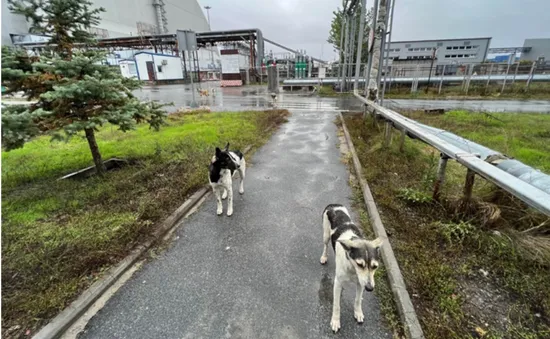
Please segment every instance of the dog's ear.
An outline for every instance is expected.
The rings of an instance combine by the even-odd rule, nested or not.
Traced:
[[[371,245],[375,248],[377,248],[377,249],[381,247],[383,243],[383,240],[379,238],[374,239],[376,240],[371,241]]]
[[[343,240],[338,240],[338,241],[346,251],[352,250],[350,249],[352,248],[356,248],[358,247],[358,243],[354,240],[348,239],[341,239]]]
[[[229,142],[228,142],[225,147],[225,149],[226,153],[229,149],[229,144],[230,146]]]
[[[221,149],[217,147],[216,148],[216,154],[215,152],[216,157],[219,157],[221,154]]]

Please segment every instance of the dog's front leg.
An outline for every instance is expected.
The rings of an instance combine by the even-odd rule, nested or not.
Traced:
[[[354,316],[358,323],[363,323],[364,319],[364,317],[362,309],[362,297],[364,288],[358,283],[357,282],[356,289],[356,295],[354,307]]]
[[[341,282],[339,280],[337,276],[334,281],[333,300],[333,311],[331,321],[331,326],[332,330],[336,333],[340,328],[340,300],[341,296],[342,288]]]
[[[222,189],[221,187],[217,186],[213,186],[213,191],[216,197],[217,203],[217,215],[221,215],[223,212],[223,208],[221,194],[220,190]]]
[[[228,195],[228,203],[227,216],[231,216],[233,213],[233,194],[232,185],[228,187],[226,187],[226,188]]]

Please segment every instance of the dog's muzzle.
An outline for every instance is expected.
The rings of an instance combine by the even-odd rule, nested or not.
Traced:
[[[365,286],[365,290],[369,292],[371,292],[375,289],[374,288],[371,284],[368,284]]]

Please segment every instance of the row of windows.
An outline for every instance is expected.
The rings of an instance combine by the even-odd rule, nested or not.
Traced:
[[[433,57],[430,55],[426,55],[422,56],[407,56],[407,60],[411,60],[426,59],[430,59]]]
[[[475,58],[478,56],[475,54],[460,54],[456,55],[445,55],[446,60],[447,59],[452,58]]]
[[[425,47],[427,48],[421,47],[423,48],[409,48],[408,51],[431,51],[436,50],[436,47]]]
[[[462,50],[467,49],[465,50],[475,49],[479,47],[478,45],[473,45],[475,46],[447,46],[446,49],[449,50]]]
[[[400,48],[395,48],[397,49],[389,49],[389,52],[399,52],[400,50]]]

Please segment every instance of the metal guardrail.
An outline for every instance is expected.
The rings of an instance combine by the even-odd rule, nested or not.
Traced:
[[[421,127],[411,122],[406,118],[399,114],[389,109],[368,100],[355,92],[354,96],[374,110],[374,111],[393,123],[396,127],[405,131],[409,134],[425,142],[438,150],[450,158],[454,159],[458,162],[479,175],[523,201],[530,206],[545,214],[550,216],[550,194],[543,191],[498,168],[491,164],[478,158],[477,155],[467,152],[462,149],[443,140],[434,134],[427,132]]]

